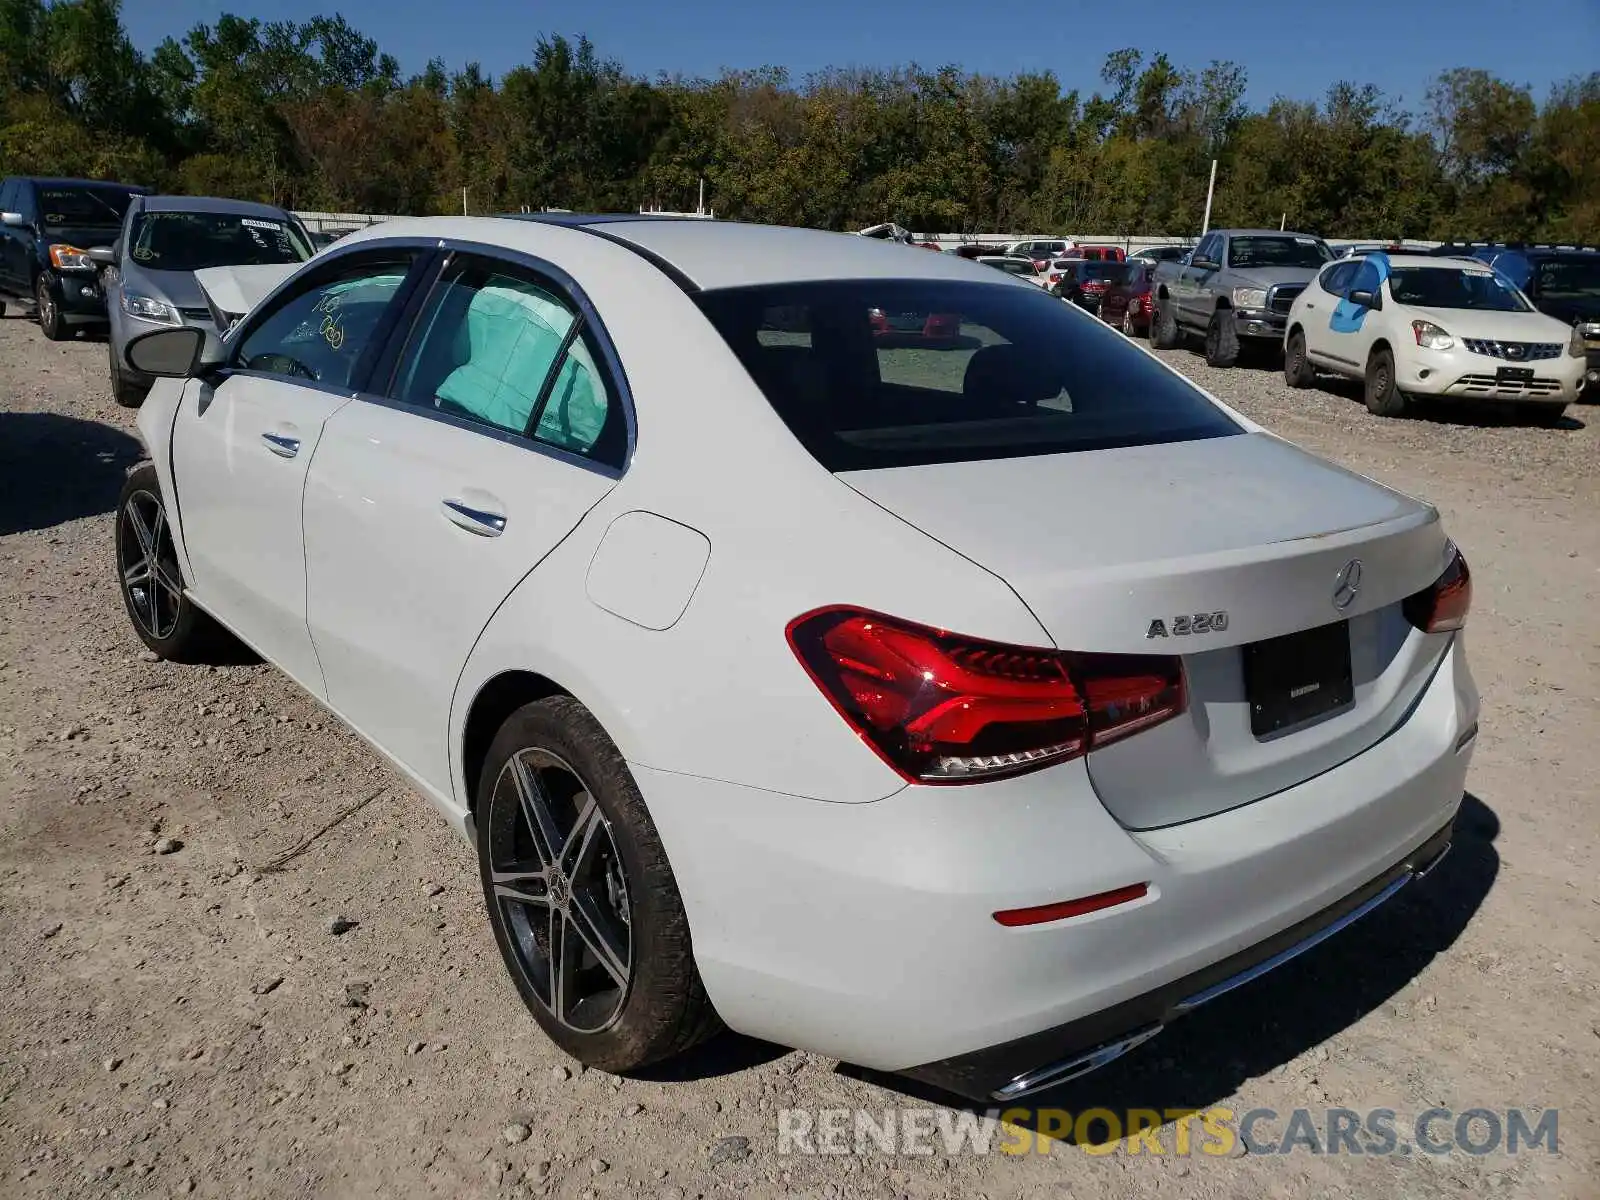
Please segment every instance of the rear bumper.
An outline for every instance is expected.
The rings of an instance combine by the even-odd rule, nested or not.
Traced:
[[[1430,872],[1450,848],[1453,818],[1413,851],[1355,891],[1324,910],[1239,953],[1130,1000],[1059,1027],[995,1047],[902,1071],[904,1075],[974,1099],[1002,1101],[1017,1099],[1095,1070],[1155,1036],[1174,1020],[1293,960],[1382,906],[1404,886]]]
[[[689,917],[697,962],[712,1002],[736,1031],[883,1070],[951,1073],[945,1087],[986,1087],[1033,1050],[1056,1055],[1060,1046],[1122,1033],[1127,1018],[1182,992],[1193,982],[1269,955],[1298,927],[1323,921],[1411,856],[1452,820],[1461,800],[1478,716],[1478,698],[1458,635],[1405,721],[1365,752],[1290,789],[1213,816],[1136,834],[1118,824],[1099,801],[1081,760],[1012,780],[965,788],[909,787],[881,801],[837,805],[634,766],[634,774],[661,834]],[[1016,928],[1000,927],[993,913],[1093,895],[1143,882],[1149,891],[1139,900],[1073,919]]]

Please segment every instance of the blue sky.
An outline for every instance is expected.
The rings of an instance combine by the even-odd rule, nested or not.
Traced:
[[[539,32],[588,33],[603,57],[618,58],[632,74],[714,75],[720,68],[782,65],[799,75],[822,66],[884,66],[916,61],[928,66],[949,63],[995,75],[1052,68],[1068,87],[1093,90],[1104,54],[1124,45],[1165,52],[1180,66],[1199,67],[1218,57],[1246,65],[1251,103],[1264,104],[1276,95],[1318,99],[1339,78],[1374,83],[1412,108],[1420,107],[1427,80],[1452,66],[1485,67],[1544,96],[1552,82],[1600,67],[1600,0],[1353,0],[1314,6],[1337,21],[1313,20],[1300,0],[1262,6],[1210,5],[1191,0],[1016,0],[1001,7],[941,0],[904,4],[850,0],[676,0],[329,0],[224,0],[221,8],[246,16],[300,19],[337,10],[414,73],[436,54],[453,68],[475,60],[495,76],[529,58]],[[148,52],[166,36],[215,19],[219,5],[198,0],[126,0],[123,18],[136,45]]]

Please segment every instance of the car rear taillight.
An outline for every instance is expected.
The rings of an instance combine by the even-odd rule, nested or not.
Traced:
[[[1053,273],[1048,276],[1048,282],[1052,284],[1059,283],[1064,276],[1060,273]]]
[[[786,629],[790,645],[816,684],[853,729],[897,772],[914,783],[960,783],[1012,776],[1072,759],[1168,720],[1186,710],[1186,695],[1180,659],[1174,656],[1089,654],[1001,644],[967,637],[849,607],[829,607],[798,616]]]
[[[1453,631],[1463,627],[1470,608],[1472,592],[1471,575],[1466,560],[1452,542],[1448,551],[1449,560],[1444,571],[1431,586],[1405,598],[1402,604],[1404,615],[1413,626],[1427,633]]]

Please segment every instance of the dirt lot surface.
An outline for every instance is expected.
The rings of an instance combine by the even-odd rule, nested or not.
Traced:
[[[1413,1118],[1431,1108],[1559,1109],[1559,1153],[1407,1155],[1154,1155],[1057,1143],[1049,1154],[813,1157],[778,1154],[779,1109],[939,1107],[939,1100],[818,1058],[728,1036],[649,1080],[574,1071],[521,1010],[484,922],[472,858],[429,807],[311,700],[265,665],[187,668],[148,662],[123,613],[113,577],[110,514],[124,470],[139,458],[130,415],[109,402],[103,341],[54,345],[16,316],[0,322],[0,990],[0,1196],[728,1196],[791,1194],[830,1197],[1600,1197],[1600,945],[1600,820],[1600,408],[1574,409],[1564,429],[1524,428],[1499,419],[1379,421],[1348,391],[1291,392],[1267,370],[1209,371],[1189,352],[1168,358],[1238,408],[1306,446],[1439,505],[1477,578],[1470,642],[1485,718],[1455,850],[1433,876],[1348,934],[1180,1024],[1123,1063],[1038,1102],[1063,1107],[1277,1109],[1256,1140],[1276,1140],[1296,1107],[1393,1108],[1405,1143]],[[276,870],[263,869],[349,804],[377,798]]]

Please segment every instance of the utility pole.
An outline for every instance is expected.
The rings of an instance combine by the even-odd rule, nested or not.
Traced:
[[[1217,168],[1217,159],[1211,161],[1210,175],[1201,235],[1202,237],[1208,232],[1212,206]]]
[[[466,186],[462,186],[462,211],[464,216],[468,215],[468,190]]]

